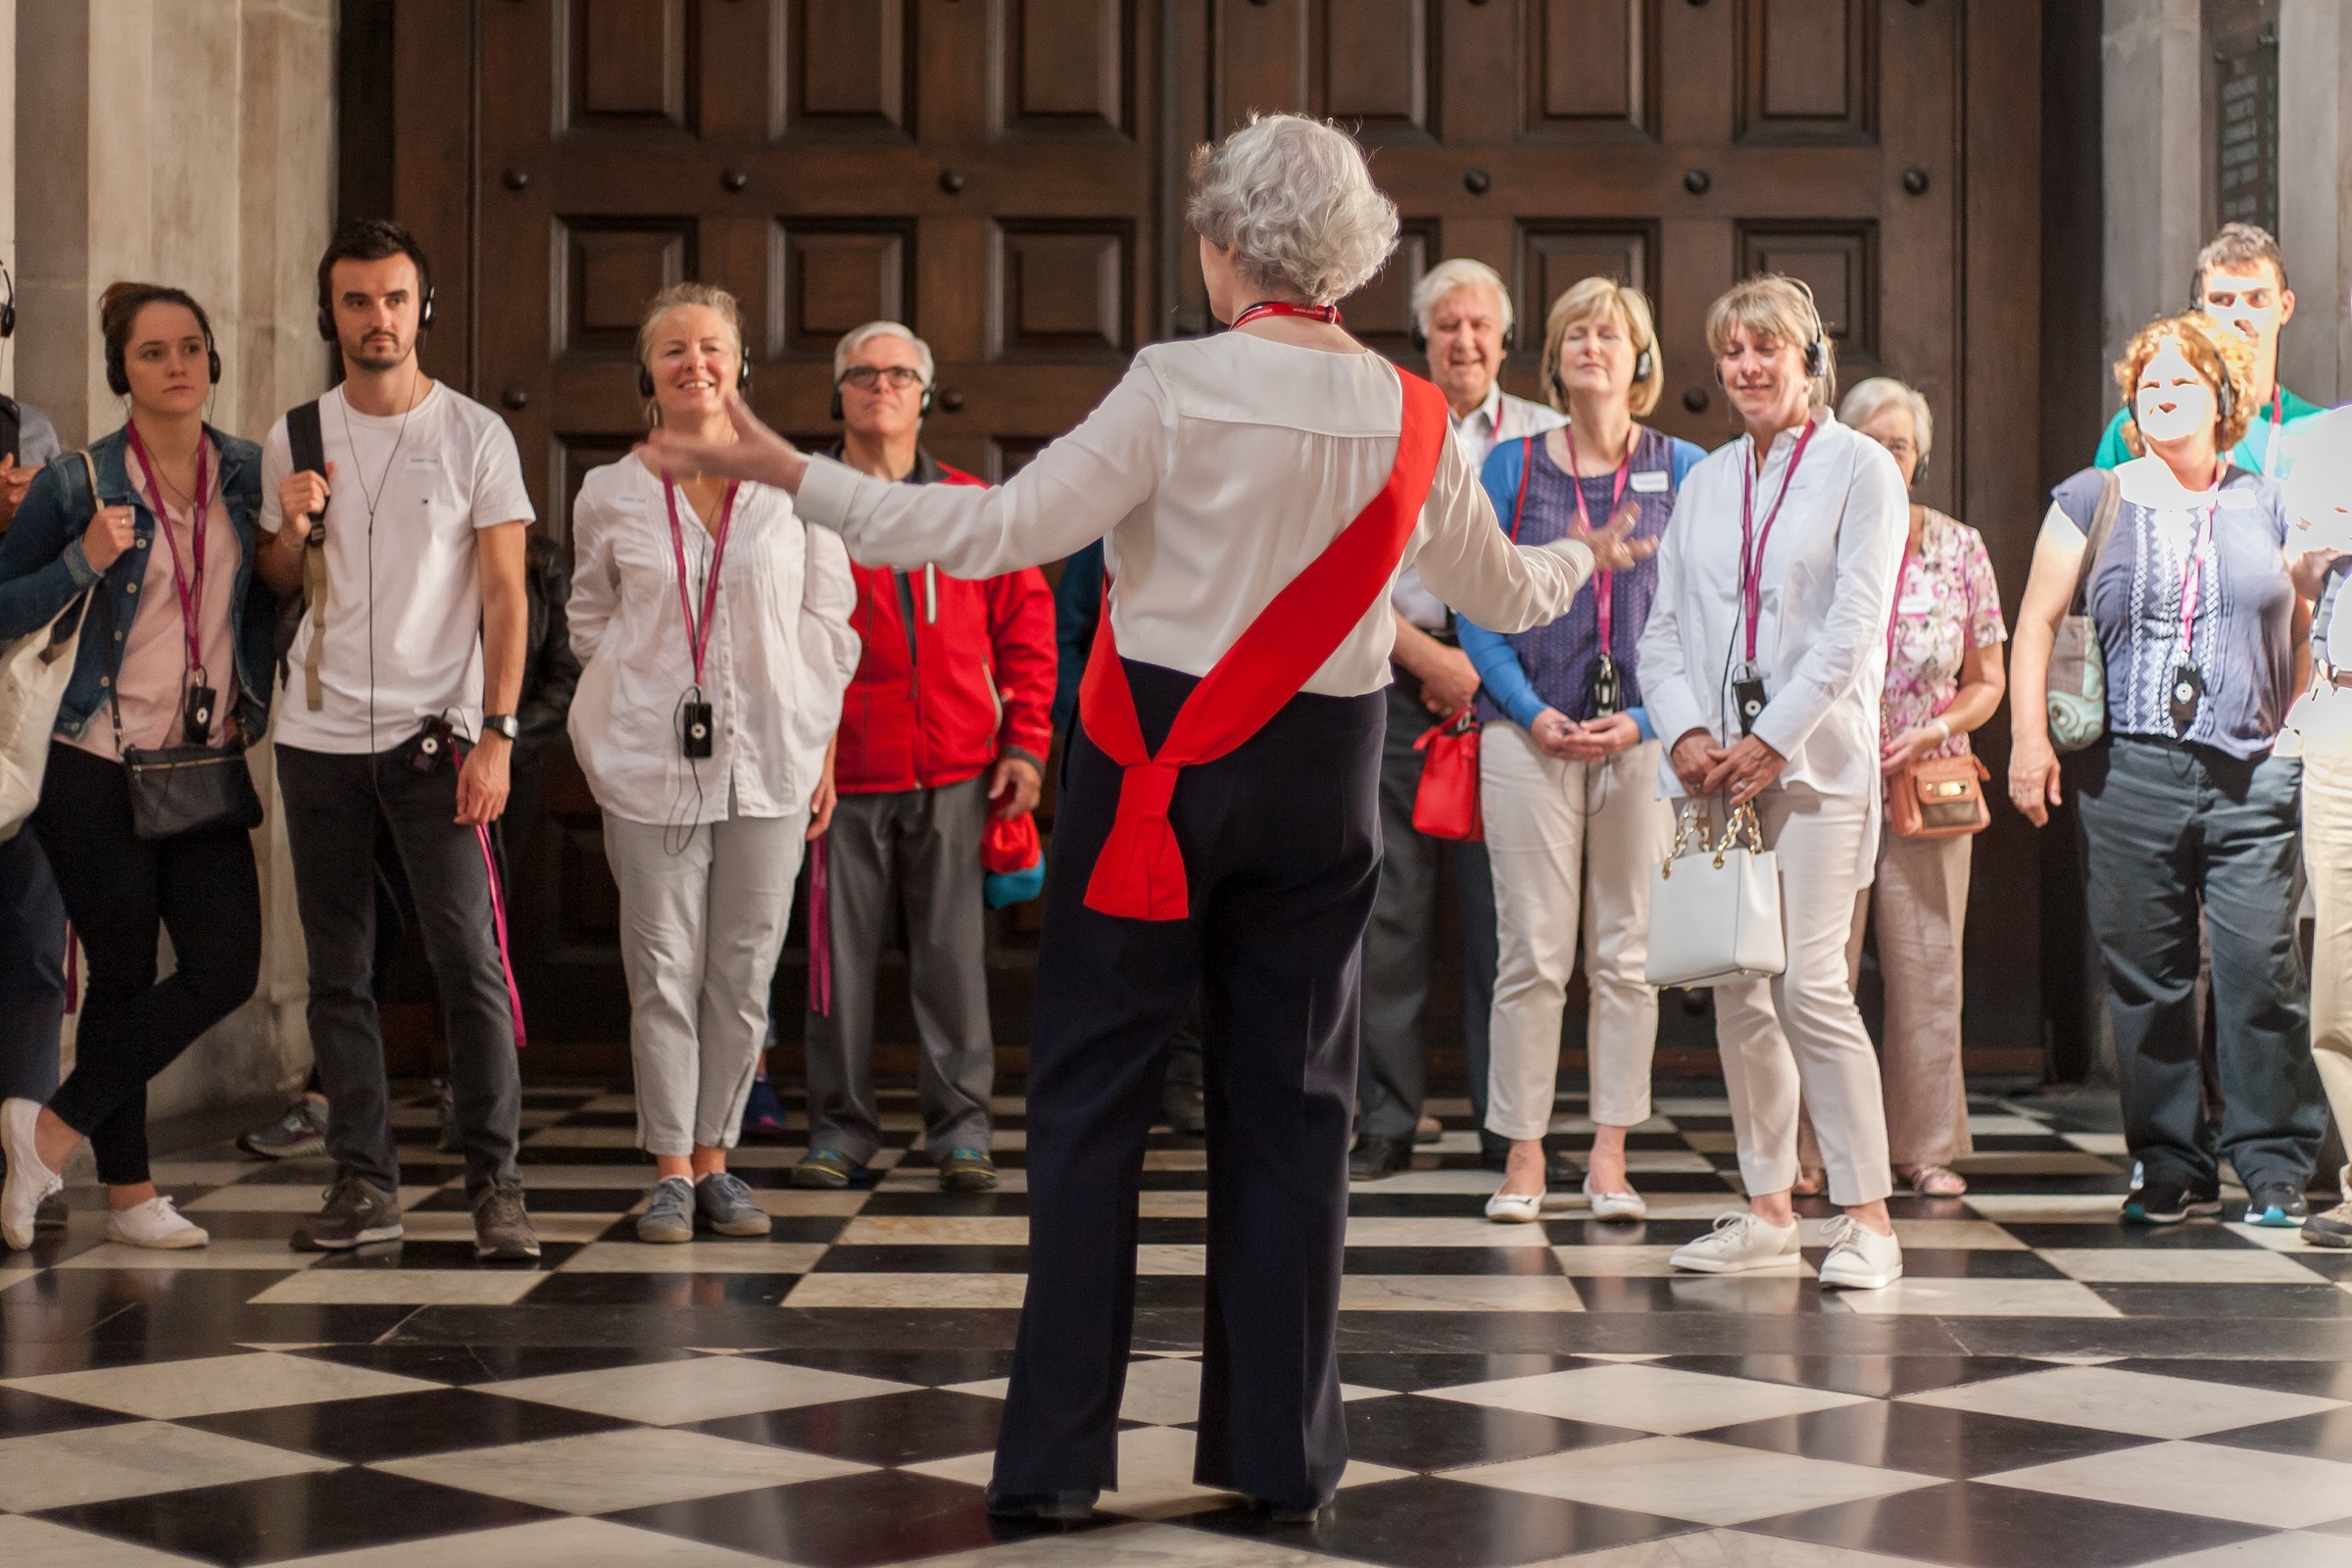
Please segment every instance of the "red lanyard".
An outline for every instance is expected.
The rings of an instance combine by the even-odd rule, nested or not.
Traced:
[[[1611,652],[1613,599],[1613,572],[1603,569],[1596,574],[1595,591],[1599,650],[1604,656]],[[1624,461],[1618,468],[1609,514],[1613,518],[1630,480],[1632,460],[1640,435],[1636,430]],[[1588,532],[1593,531],[1582,489],[1582,476],[1576,471],[1573,439],[1572,434],[1567,438],[1571,460],[1569,471],[1579,518]]]
[[[1255,319],[1265,317],[1300,317],[1335,325],[1341,324],[1341,311],[1338,305],[1311,306],[1276,301],[1256,303],[1244,311],[1232,321],[1232,327],[1237,329]]]
[[[689,594],[682,529],[677,509],[675,488],[665,476],[662,485],[678,576],[678,591],[691,652],[695,686],[701,687],[705,658],[720,581],[720,572],[739,485],[730,483],[723,497],[721,512],[704,586],[699,620]]]
[[[1761,576],[1764,553],[1774,524],[1817,425],[1810,417],[1796,443],[1781,486],[1758,535],[1753,528],[1753,465],[1742,463],[1743,494],[1741,563],[1741,586],[1745,638],[1745,662],[1752,667],[1756,657],[1761,606]]]
[[[2201,598],[2203,563],[2210,550],[2222,482],[2228,471],[2228,464],[2226,458],[2217,463],[2216,477],[2206,503],[2203,517],[2192,534],[2190,554],[2184,566],[2181,590],[2180,662],[2185,664],[2193,663],[2193,622]]]
[[[141,467],[158,529],[171,553],[175,592],[180,608],[187,650],[187,667],[191,673],[205,669],[199,619],[203,597],[209,501],[209,444],[200,432],[196,450],[195,496],[189,524],[194,562],[192,572],[184,570],[154,468],[134,423],[125,423],[129,445]]]

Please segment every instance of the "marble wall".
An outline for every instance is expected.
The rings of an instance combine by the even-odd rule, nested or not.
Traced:
[[[2341,0],[2280,0],[2281,128],[2282,248],[2297,294],[2297,318],[2281,341],[2282,378],[2297,391],[2325,404],[2352,401],[2352,311],[2346,304],[2352,285],[2352,7]]]

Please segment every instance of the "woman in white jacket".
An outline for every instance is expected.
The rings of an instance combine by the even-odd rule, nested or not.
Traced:
[[[826,830],[832,810],[831,741],[860,647],[848,622],[857,595],[839,535],[804,526],[783,490],[690,473],[663,474],[634,455],[587,473],[573,510],[575,572],[568,619],[583,671],[567,725],[577,759],[604,814],[606,850],[619,892],[640,1145],[655,1155],[660,1179],[636,1229],[642,1242],[687,1243],[701,1219],[722,1236],[764,1237],[771,1227],[746,1185],[725,1170],[768,1025],[769,994],[805,843]],[[747,379],[737,303],[724,289],[682,282],[655,298],[639,330],[640,387],[656,424],[720,441],[733,438],[725,398]]]

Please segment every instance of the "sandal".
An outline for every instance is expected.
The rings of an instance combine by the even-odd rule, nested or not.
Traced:
[[[1818,1169],[1801,1169],[1789,1191],[1792,1198],[1809,1198],[1821,1196],[1826,1190],[1826,1171]]]
[[[1923,1164],[1896,1171],[1917,1196],[1943,1199],[1962,1197],[1968,1190],[1968,1183],[1960,1174],[1940,1164]]]

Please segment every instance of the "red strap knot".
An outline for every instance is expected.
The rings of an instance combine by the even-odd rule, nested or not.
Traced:
[[[1181,767],[1164,761],[1148,761],[1125,766],[1113,825],[1090,876],[1085,905],[1101,913],[1149,920],[1182,920],[1189,914],[1189,896],[1183,857],[1167,815]]]

